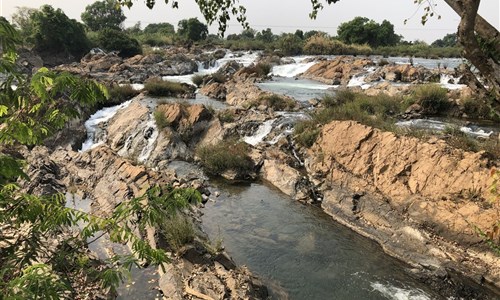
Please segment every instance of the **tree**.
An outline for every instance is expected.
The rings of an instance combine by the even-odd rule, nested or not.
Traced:
[[[178,26],[178,34],[192,41],[197,41],[202,40],[206,38],[208,34],[208,26],[202,23],[196,18],[189,18],[191,19],[186,19],[179,21]]]
[[[90,5],[86,6],[85,11],[81,15],[81,19],[86,26],[92,31],[97,31],[108,28],[117,29],[121,29],[123,21],[125,21],[126,18],[120,6],[117,6],[115,0],[104,0],[102,1],[97,1]]]
[[[141,47],[139,43],[136,39],[130,38],[125,32],[115,29],[109,28],[98,31],[97,40],[99,46],[106,50],[111,51],[118,51],[119,56],[124,57],[130,57],[142,53]]]
[[[278,41],[278,45],[282,52],[287,55],[298,55],[302,53],[303,39],[302,41],[299,37],[294,34],[288,33],[284,33],[286,34],[282,34]]]
[[[156,34],[156,33],[164,35],[174,35],[175,33],[175,29],[173,25],[169,23],[163,22],[165,23],[155,23],[149,24],[144,28],[143,32],[147,34]]]
[[[12,16],[12,22],[14,26],[19,32],[23,43],[28,44],[32,44],[33,41],[31,39],[34,34],[34,27],[32,19],[32,15],[37,10],[33,8],[23,7],[18,7],[16,12]]]
[[[255,37],[256,37],[257,40],[259,40],[263,41],[267,43],[271,43],[275,41],[276,37],[272,32],[273,31],[269,28],[263,30],[262,31],[257,33]]]
[[[394,31],[394,27],[388,20],[384,20],[381,25],[372,20],[362,17],[355,17],[354,19],[348,22],[342,23],[339,27],[337,32],[339,39],[348,44],[368,44],[373,47],[394,45],[399,42],[400,38]]]
[[[31,16],[31,20],[33,24],[33,34],[32,38],[34,45],[34,50],[45,55],[63,54],[67,55],[71,55],[78,59],[90,50],[90,43],[86,35],[82,24],[73,19],[68,18],[61,9],[55,10],[52,6],[44,5],[41,9],[33,12]]]
[[[456,33],[449,33],[451,34],[446,34],[442,39],[438,39],[434,41],[431,45],[435,47],[453,47],[457,46],[458,42]]]
[[[68,120],[79,116],[76,107],[91,105],[108,97],[105,87],[91,80],[79,78],[68,73],[56,73],[42,67],[30,78],[16,71],[16,47],[20,41],[18,33],[6,20],[0,18],[0,38],[3,54],[0,58],[0,71],[5,79],[0,85],[0,275],[0,299],[75,299],[77,295],[73,287],[82,283],[75,280],[75,275],[80,273],[89,282],[99,282],[105,287],[115,288],[123,277],[122,273],[141,262],[159,265],[168,261],[165,251],[153,248],[133,232],[143,232],[146,226],[163,226],[164,220],[193,201],[201,201],[201,196],[196,190],[152,187],[143,196],[119,204],[108,218],[99,217],[67,207],[64,195],[35,195],[21,191],[18,179],[30,180],[23,170],[24,163],[16,153],[16,147],[37,145],[51,133],[65,125]],[[97,233],[108,233],[111,242],[131,244],[131,254],[115,255],[108,262],[97,263],[102,270],[97,270],[87,249]],[[135,222],[128,222],[129,218],[139,216]],[[79,226],[84,227],[79,231],[73,232]],[[15,81],[17,88],[12,88]]]

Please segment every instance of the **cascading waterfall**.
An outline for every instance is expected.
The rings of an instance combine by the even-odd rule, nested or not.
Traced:
[[[145,145],[137,159],[140,162],[145,162],[149,157],[154,149],[155,144],[159,134],[156,124],[154,120],[151,115],[151,118],[146,124],[143,134],[144,138],[147,140],[147,144]]]
[[[264,140],[265,137],[271,132],[273,128],[273,123],[277,120],[275,119],[265,121],[262,125],[259,126],[257,130],[253,136],[247,136],[243,138],[244,141],[249,144],[253,146],[255,146]]]
[[[93,148],[105,142],[101,139],[96,141],[96,132],[99,124],[107,121],[113,117],[119,110],[127,107],[133,100],[129,100],[119,105],[102,109],[91,115],[89,119],[84,123],[87,133],[87,138],[83,144],[80,151],[82,152]]]
[[[207,69],[202,62],[197,62],[198,67],[198,71],[192,74],[184,75],[179,75],[165,76],[161,79],[176,82],[185,83],[193,85],[192,77],[196,75],[207,75],[212,74],[216,72],[230,61],[234,61],[243,65],[244,66],[248,66],[256,61],[260,54],[259,52],[247,52],[242,55],[238,55],[231,52],[229,52],[222,58],[217,60],[211,65],[209,65]]]
[[[294,61],[294,63],[275,66],[272,69],[270,75],[275,76],[286,77],[290,78],[295,77],[303,73],[316,63],[316,61],[302,62],[305,60],[312,57],[295,57],[290,59]]]

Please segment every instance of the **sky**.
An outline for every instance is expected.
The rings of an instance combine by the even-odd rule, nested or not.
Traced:
[[[240,4],[244,5],[247,9],[247,19],[251,27],[258,31],[269,28],[276,34],[284,32],[295,32],[296,28],[304,31],[315,30],[325,31],[332,35],[336,35],[337,28],[341,23],[349,21],[358,16],[366,17],[380,23],[385,19],[394,24],[396,33],[402,35],[406,41],[422,40],[428,43],[440,38],[449,33],[456,32],[459,21],[458,15],[442,0],[436,0],[436,14],[441,15],[441,19],[433,18],[423,27],[420,23],[420,18],[423,12],[412,0],[344,0],[326,7],[318,15],[317,20],[311,20],[308,15],[311,10],[310,0],[240,0]],[[136,0],[135,5],[130,9],[124,8],[124,12],[127,18],[124,24],[128,28],[140,21],[142,28],[151,23],[167,22],[176,26],[180,20],[195,17],[204,20],[194,0],[190,1],[179,1],[179,9],[173,9],[165,4],[163,0],[158,0],[154,9],[150,10],[143,4],[144,0]],[[79,19],[86,6],[94,2],[94,0],[0,0],[0,14],[10,20],[10,16],[21,6],[37,8],[44,4],[49,4],[56,8],[61,8],[70,18]],[[495,27],[500,29],[500,0],[482,0],[478,13]],[[236,21],[231,20],[226,34],[241,32],[242,28]],[[210,33],[217,33],[217,28],[215,24],[209,27]],[[405,26],[404,19],[409,19]]]

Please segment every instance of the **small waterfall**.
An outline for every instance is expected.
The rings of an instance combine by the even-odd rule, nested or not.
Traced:
[[[87,131],[87,137],[86,141],[82,145],[81,152],[86,151],[95,147],[104,142],[104,141],[100,140],[96,141],[96,132],[99,124],[107,121],[113,117],[119,110],[127,107],[133,100],[129,100],[119,105],[114,106],[105,108],[98,111],[92,115],[90,117],[84,124]]]
[[[431,298],[423,291],[418,289],[414,289],[408,288],[409,289],[401,288],[397,287],[390,284],[383,284],[379,282],[374,282],[370,284],[374,291],[376,291],[380,293],[389,299],[398,300],[430,300]]]
[[[156,126],[154,119],[150,119],[146,124],[144,132],[143,130],[143,135],[147,142],[146,146],[143,148],[140,154],[137,159],[140,162],[145,162],[149,157],[154,149],[154,148],[159,132]]]
[[[264,140],[265,137],[270,133],[273,128],[273,126],[272,126],[276,119],[266,120],[262,125],[260,125],[256,132],[253,136],[248,136],[243,138],[244,141],[249,144],[253,146],[255,146]]]
[[[440,85],[450,90],[461,89],[467,86],[463,84],[459,84],[459,82],[461,78],[461,76],[457,78],[452,76],[448,74],[441,74],[440,79]]]
[[[478,138],[488,138],[495,132],[491,131],[487,132],[483,129],[470,127],[464,126],[463,126],[459,128],[460,131],[464,133],[472,136]]]
[[[208,68],[201,62],[196,62],[198,66],[198,72],[191,74],[185,75],[181,75],[163,76],[161,79],[175,82],[186,83],[192,85],[194,85],[192,78],[195,75],[205,75],[212,74],[216,72],[230,61],[235,61],[242,64],[244,66],[248,66],[256,61],[259,56],[259,52],[252,52],[254,53],[247,52],[239,56],[233,53],[229,52],[222,58],[212,62]]]
[[[295,77],[303,73],[316,63],[315,61],[303,63],[305,62],[303,62],[306,58],[307,57],[303,57],[299,58],[292,58],[295,62],[296,63],[274,66],[271,72],[271,75],[275,76],[286,77],[290,78]]]
[[[372,84],[365,82],[366,77],[371,74],[375,72],[376,68],[374,67],[364,68],[366,72],[356,75],[351,78],[347,85],[347,87],[355,87],[359,86],[363,89],[367,89],[372,86]]]

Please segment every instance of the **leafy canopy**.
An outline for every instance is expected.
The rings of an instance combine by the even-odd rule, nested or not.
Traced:
[[[147,242],[134,233],[147,227],[164,224],[164,219],[190,203],[200,201],[201,195],[195,190],[152,187],[142,196],[119,204],[107,219],[67,207],[64,195],[34,195],[22,191],[17,179],[29,180],[23,169],[24,163],[16,154],[16,147],[37,145],[51,133],[60,128],[70,119],[78,115],[75,107],[82,105],[92,105],[108,96],[105,87],[91,80],[83,79],[67,73],[58,73],[42,68],[30,78],[15,71],[16,45],[20,42],[19,33],[5,20],[0,18],[0,44],[3,50],[0,60],[0,71],[5,77],[0,86],[0,294],[2,299],[77,299],[74,275],[83,273],[87,281],[100,283],[105,287],[115,288],[123,279],[123,274],[140,260],[159,265],[169,260],[164,250],[151,248]],[[131,245],[132,252],[121,256],[115,255],[105,262],[95,262],[87,254],[88,245],[105,233],[112,242]]]
[[[122,28],[122,24],[126,18],[120,6],[113,0],[105,0],[101,1],[97,1],[92,4],[87,6],[84,11],[81,15],[81,19],[88,28],[93,31],[98,31],[107,28],[118,29],[118,30]]]

